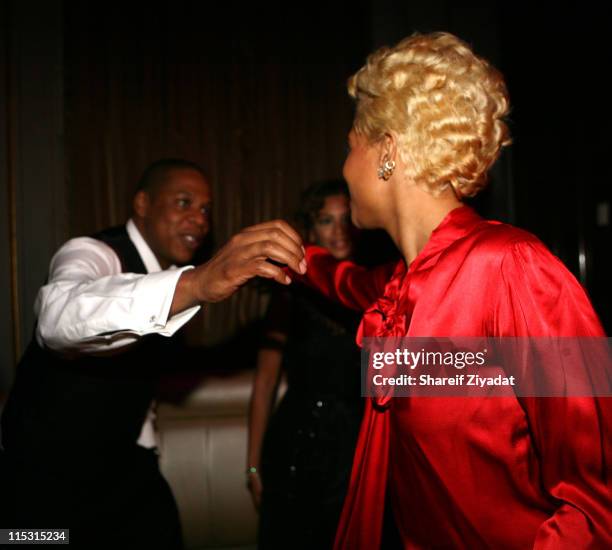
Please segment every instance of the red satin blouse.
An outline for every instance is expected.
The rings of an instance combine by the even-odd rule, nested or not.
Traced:
[[[377,403],[368,399],[354,460],[351,482],[336,537],[335,550],[372,550],[380,546],[385,495],[388,490],[399,532],[405,549],[553,549],[612,548],[611,452],[612,401],[608,398],[521,398],[397,397]],[[533,235],[505,224],[483,220],[471,208],[462,207],[449,212],[408,270],[402,259],[390,277],[387,266],[370,272],[349,262],[336,262],[323,248],[311,247],[307,249],[308,283],[350,307],[366,309],[357,337],[369,336],[604,336],[603,330],[583,289],[558,259]]]

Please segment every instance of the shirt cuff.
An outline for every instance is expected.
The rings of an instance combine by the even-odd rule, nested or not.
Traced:
[[[197,313],[201,306],[194,306],[176,314],[169,318],[169,314],[178,281],[183,272],[193,268],[193,266],[187,266],[177,269],[172,269],[150,274],[142,278],[137,284],[137,290],[136,294],[144,299],[135,301],[133,314],[134,318],[142,320],[142,328],[137,332],[142,335],[154,333],[169,337],[173,335]]]

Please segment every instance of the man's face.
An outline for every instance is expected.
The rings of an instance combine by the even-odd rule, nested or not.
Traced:
[[[210,185],[196,169],[175,169],[168,172],[166,180],[158,185],[157,189],[151,193],[140,191],[134,199],[135,221],[145,240],[157,258],[162,268],[165,269],[173,264],[188,264],[210,229],[210,215],[212,196]]]

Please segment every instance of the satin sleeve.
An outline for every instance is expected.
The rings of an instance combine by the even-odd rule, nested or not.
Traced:
[[[612,397],[524,397],[519,400],[525,412],[537,459],[536,475],[555,508],[554,512],[538,529],[533,548],[537,550],[589,549],[612,548],[612,503],[610,482],[612,471]],[[501,336],[522,336],[603,337],[605,334],[584,290],[565,266],[538,241],[514,243],[503,259],[501,273],[503,282],[501,296],[496,309],[496,332]]]
[[[385,287],[396,267],[396,262],[385,264],[371,268],[365,267],[349,261],[338,261],[325,249],[319,246],[309,245],[306,249],[306,259],[308,267],[306,275],[300,275],[292,272],[291,277],[298,280],[320,292],[327,297],[357,311],[364,311],[382,295]]]

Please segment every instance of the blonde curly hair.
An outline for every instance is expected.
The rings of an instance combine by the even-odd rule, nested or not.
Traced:
[[[459,196],[473,196],[486,185],[488,170],[498,157],[502,147],[510,144],[509,131],[503,119],[509,109],[509,98],[502,74],[483,59],[475,55],[467,44],[451,34],[439,32],[428,34],[415,34],[401,41],[393,48],[383,47],[369,56],[364,66],[348,80],[348,92],[357,102],[354,129],[372,144],[383,138],[386,132],[394,132],[398,138],[398,151],[407,168],[405,175],[418,184],[424,186],[436,195],[451,185]]]

